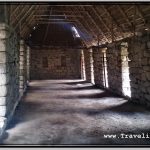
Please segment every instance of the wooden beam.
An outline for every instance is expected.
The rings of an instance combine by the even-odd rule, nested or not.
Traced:
[[[136,8],[144,23],[145,24],[146,24],[145,17],[142,11],[138,5],[135,5]]]
[[[49,27],[49,23],[48,23],[45,33],[42,43],[43,46],[44,42],[46,39],[48,33]],[[51,9],[49,15],[53,14],[52,13],[52,8],[49,9]],[[43,21],[42,20],[42,22],[43,22]]]
[[[26,25],[28,25],[32,24],[30,25],[34,24],[35,21],[33,19],[33,14],[35,14],[36,10],[35,9],[30,13],[29,17],[25,20],[25,23],[24,21],[22,25],[22,29],[23,31],[24,29],[25,27],[26,29]],[[36,9],[39,9],[40,7],[40,5],[35,6]],[[29,33],[32,29],[32,28],[27,28],[29,29]],[[22,31],[23,32],[23,36],[24,34],[24,32]]]
[[[17,7],[16,5],[16,7],[12,12],[10,16],[11,17],[14,15],[19,8],[20,6],[20,5],[19,3]]]
[[[93,30],[90,29],[92,28],[90,28],[88,23],[86,19],[82,18],[77,18],[77,19],[87,30],[89,34],[89,31],[91,35],[94,36],[95,36],[95,32],[94,34]],[[72,9],[72,11],[75,16],[77,12],[78,13],[81,14],[79,13],[80,11],[76,8],[75,7],[73,11]]]
[[[112,16],[110,12],[106,7],[106,6],[103,5],[101,6],[104,10],[109,16],[113,21],[120,31],[122,34],[123,32],[123,30],[121,26],[117,23],[116,19]],[[125,35],[121,34],[123,38],[125,37],[123,36]]]
[[[124,18],[125,18],[127,22],[130,26],[132,29],[133,27],[133,25],[130,21],[127,15],[123,9],[122,9],[120,5],[117,5],[117,6],[119,10],[122,14]]]
[[[29,15],[26,20],[22,23],[22,28],[23,28],[29,23],[33,21],[32,19],[33,17],[34,12],[35,14],[35,9],[29,14]],[[37,6],[34,7],[36,8],[39,8],[39,5]]]
[[[110,28],[108,27],[101,16],[100,16],[98,11],[96,7],[91,9],[95,12],[95,15],[96,13],[99,19],[105,27],[109,33],[110,32],[111,32]]]
[[[19,21],[17,20],[21,20],[20,19],[23,15],[24,14],[25,14],[29,6],[27,5],[25,6],[24,7],[21,11],[20,9],[20,13],[16,14],[18,15],[14,14],[15,15],[11,18],[13,18],[12,21],[12,23],[13,25],[17,23]],[[14,18],[15,16],[15,20]]]
[[[68,23],[66,24],[70,23],[74,23],[74,21],[68,21],[58,22],[52,21],[54,22],[48,21],[37,21],[38,24],[64,24]]]
[[[25,13],[15,26],[15,30],[17,27],[22,21],[30,12],[33,8],[34,6],[35,5],[31,5],[27,12]]]
[[[92,21],[92,22],[95,26],[97,29],[97,30],[99,33],[98,32],[96,36],[99,34],[101,34],[108,43],[109,41],[102,30],[101,29],[97,24],[97,23],[88,11],[87,10],[87,14],[86,12],[87,16],[91,19],[89,20]],[[85,10],[85,8],[83,6],[82,8]],[[92,27],[92,29],[93,29],[93,28]]]

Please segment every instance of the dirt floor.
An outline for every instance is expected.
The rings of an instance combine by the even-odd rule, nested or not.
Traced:
[[[91,83],[88,83],[81,80],[43,80],[39,81],[32,81],[25,97],[20,103],[17,108],[14,116],[7,129],[3,140],[1,144],[13,145],[11,144],[36,145],[141,145],[145,145],[150,144],[150,111],[143,107],[138,105],[134,105],[123,98],[113,95],[100,89],[95,88]],[[115,137],[106,138],[107,134],[112,135]],[[125,136],[122,134],[127,134],[129,138],[122,138]],[[137,136],[133,137],[133,134]],[[143,137],[147,136],[147,138]]]

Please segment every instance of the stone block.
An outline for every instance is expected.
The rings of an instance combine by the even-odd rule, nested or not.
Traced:
[[[1,50],[0,55],[0,63],[6,63],[7,61],[6,52],[2,52]]]
[[[145,94],[144,96],[149,102],[150,100],[150,94]]]
[[[148,63],[148,59],[147,58],[143,58],[141,64],[143,65],[147,65]]]
[[[3,85],[7,84],[8,79],[6,78],[8,78],[8,74],[0,74],[0,86]]]
[[[150,72],[146,72],[146,76],[148,81],[150,81]]]
[[[0,97],[0,106],[5,106],[6,104],[6,97]]]
[[[6,64],[1,63],[0,66],[0,74],[5,74],[7,72],[6,69]]]
[[[150,41],[147,42],[147,46],[150,50]]]
[[[5,117],[6,113],[6,106],[0,106],[0,117]]]

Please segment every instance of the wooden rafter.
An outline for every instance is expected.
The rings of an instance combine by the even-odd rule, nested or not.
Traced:
[[[21,20],[24,20],[26,16],[30,13],[34,6],[35,5],[31,5],[27,12],[25,13],[15,26],[14,28],[16,29],[18,25],[23,21]]]
[[[25,14],[29,6],[27,5],[24,7],[22,7],[24,8],[19,11],[21,12],[16,15],[15,13],[13,17],[12,15],[13,19],[14,17],[16,18],[12,20],[12,24],[15,24],[19,21],[23,14]]]
[[[95,7],[91,7],[91,10],[98,19],[98,22],[99,20],[101,24],[102,23],[105,28],[106,28],[109,33],[111,32],[110,28],[107,26],[100,15],[98,15],[98,13],[96,9],[93,8]],[[104,32],[102,28],[101,29],[103,32],[104,35]],[[107,39],[108,41],[108,37],[106,37],[106,35],[105,36]],[[95,20],[95,22],[96,22],[96,21]]]
[[[137,5],[135,5],[136,8],[144,23],[145,25],[146,23],[145,18],[143,13],[139,6]]]
[[[95,36],[95,34],[91,29],[88,24],[86,19],[82,18],[77,18],[78,21],[85,27],[88,32],[89,33],[93,36]],[[74,8],[77,10],[73,11],[74,13],[75,14],[79,12],[80,11],[76,9],[78,8]]]
[[[97,24],[97,23],[88,11],[86,12],[88,13],[86,13],[92,22],[95,26],[98,32],[99,33],[95,36],[98,36],[100,34],[104,37],[106,42],[108,42],[109,41],[102,30],[101,29]],[[85,8],[83,6],[82,8],[85,10]]]
[[[13,16],[20,7],[20,5],[16,6],[16,7],[12,12],[10,16],[11,18]]]
[[[109,16],[118,28],[118,30],[119,30],[121,35],[122,35],[122,36],[124,39],[124,35],[122,34],[121,33],[123,33],[123,30],[122,28],[118,23],[115,18],[111,15],[110,11],[106,8],[107,7],[103,5],[101,6],[104,10]]]
[[[61,5],[61,3],[58,5],[52,5],[49,3],[35,3],[33,8],[30,9],[32,5],[28,3],[19,3],[15,5],[11,4],[11,12],[9,16],[11,26],[16,29],[16,31],[20,33],[23,38],[26,38],[33,29],[33,26],[38,23],[55,23],[56,20],[60,23],[62,22],[63,16],[66,22],[71,23],[75,26],[81,31],[87,35],[93,37],[88,39],[83,33],[81,38],[87,43],[97,42],[97,36],[101,40],[110,41],[111,37],[114,39],[119,39],[121,35],[124,39],[128,33],[128,35],[133,34],[133,31],[141,29],[143,30],[143,27],[148,27],[149,13],[148,8],[145,4],[144,6],[133,4],[129,7],[126,5],[115,5],[108,7],[102,4],[98,5]],[[48,14],[51,10],[47,7],[54,8],[51,15],[52,17]],[[57,19],[52,19],[54,18],[55,15]],[[114,17],[113,14],[117,14]],[[122,22],[124,18],[125,22]],[[136,14],[134,13],[136,9]],[[20,31],[18,30],[20,26]],[[123,17],[123,19],[120,18]]]
[[[36,9],[34,9],[27,19],[29,20],[25,20],[29,22],[28,23],[24,23],[22,26],[23,30],[27,28],[24,27],[27,25],[32,25],[33,27],[35,20],[33,18],[33,14],[37,13],[37,10],[40,9],[40,5],[38,5],[37,4]],[[25,34],[25,37],[30,31],[31,33],[32,28],[28,28],[28,30],[24,33],[23,31],[23,34]]]

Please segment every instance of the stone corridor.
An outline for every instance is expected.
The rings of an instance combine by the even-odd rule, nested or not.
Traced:
[[[2,2],[0,6],[0,147],[11,145],[46,145],[50,146],[73,145],[85,145],[112,146],[145,145],[150,146],[150,21],[150,2],[129,2],[125,3],[117,2],[67,2],[47,2],[43,1],[35,2],[11,2]]]
[[[22,100],[17,107],[13,118],[7,127],[0,144],[15,145],[75,145],[89,145],[116,145],[114,144],[121,145],[145,145],[150,144],[150,139],[130,138],[104,138],[104,135],[110,134],[115,134],[118,136],[121,134],[140,134],[144,133],[147,134],[150,129],[150,112],[143,107],[142,106],[133,104],[123,98],[119,97],[101,89],[98,89],[91,84],[82,80],[35,80],[30,82],[28,91]]]

